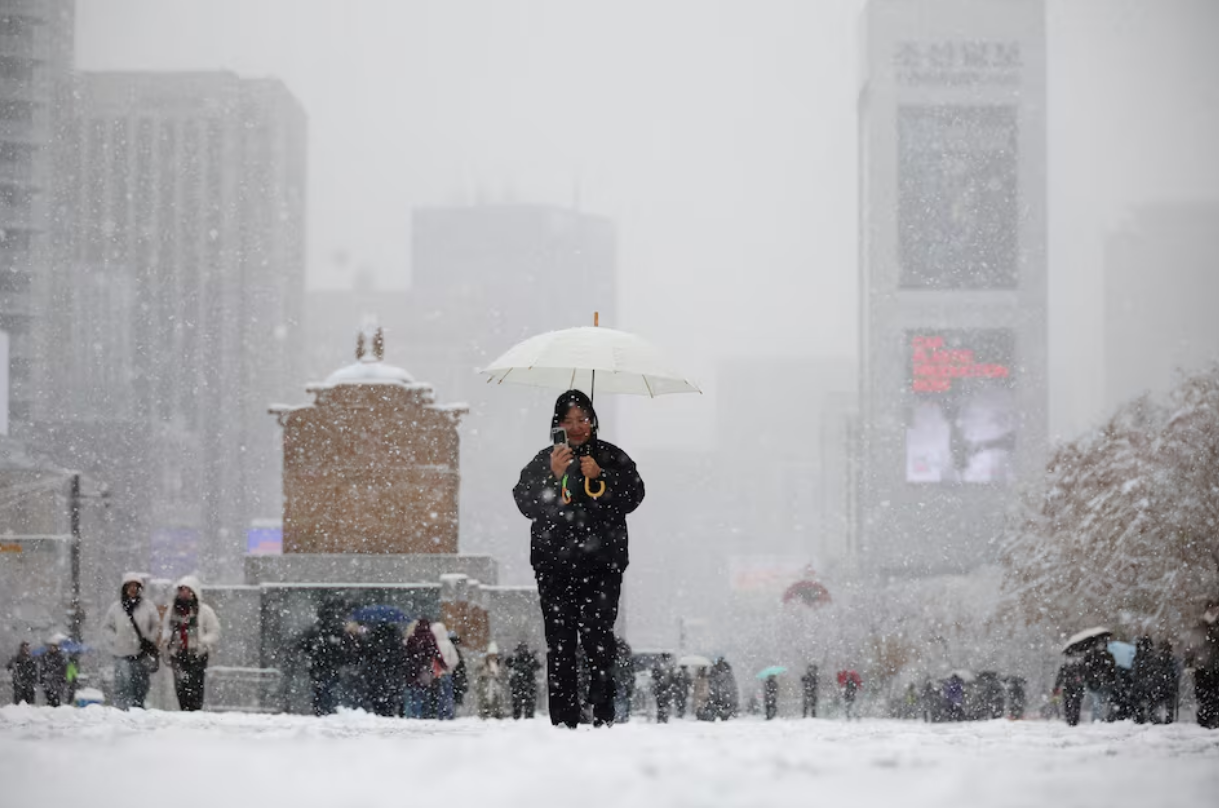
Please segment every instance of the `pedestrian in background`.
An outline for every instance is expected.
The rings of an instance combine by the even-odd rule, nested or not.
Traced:
[[[819,674],[817,665],[809,664],[806,671],[801,677],[801,681],[803,697],[803,718],[815,718],[817,711],[818,683]]]
[[[122,578],[119,600],[111,605],[104,617],[101,626],[102,639],[114,657],[114,705],[123,711],[137,706],[143,710],[150,683],[150,674],[158,664],[159,653],[160,617],[154,605],[143,597],[143,579],[141,575],[129,572]]]
[[[39,679],[43,692],[46,705],[52,707],[60,706],[67,688],[68,680],[68,660],[60,646],[68,638],[61,633],[55,633],[48,639],[43,652],[38,661]]]
[[[656,721],[663,724],[668,722],[672,696],[672,686],[671,673],[663,656],[653,664],[651,671],[652,689],[656,705]]]
[[[32,705],[36,703],[36,686],[38,682],[39,675],[37,662],[33,656],[28,642],[24,641],[19,644],[18,652],[6,663],[6,669],[10,672],[13,691],[13,704],[26,703]]]
[[[343,667],[356,663],[358,652],[354,623],[348,624],[345,618],[348,611],[343,603],[328,600],[319,607],[316,622],[302,634],[297,643],[297,649],[308,661],[308,669],[312,690],[312,706],[314,716],[333,715],[339,704],[339,686]]]
[[[438,674],[433,681],[432,692],[435,702],[435,718],[439,720],[453,720],[455,716],[455,692],[453,674],[461,660],[455,646],[449,637],[450,633],[444,623],[439,621],[431,623],[431,628],[441,658],[442,666],[435,669]]]
[[[1193,637],[1191,646],[1186,653],[1186,665],[1193,668],[1197,706],[1197,722],[1204,728],[1219,729],[1219,600],[1211,600],[1206,603]]]
[[[537,688],[537,673],[542,667],[535,652],[530,649],[526,643],[520,642],[508,660],[508,681],[512,704],[512,715],[514,719],[533,718],[536,710]]]
[[[483,719],[504,719],[504,670],[500,663],[497,644],[493,641],[487,647],[484,657],[477,670],[476,681],[479,717]]]
[[[211,655],[220,641],[221,627],[214,610],[201,599],[202,588],[198,578],[188,575],[180,579],[175,586],[175,596],[164,616],[161,628],[161,636],[165,654],[172,670],[175,689],[180,711],[197,711],[202,709],[205,695],[205,676]]]
[[[778,678],[773,674],[764,678],[763,685],[763,697],[765,716],[765,720],[772,720],[777,717],[778,701]]]
[[[431,627],[432,623],[428,618],[422,617],[407,626],[405,645],[399,636],[397,643],[398,648],[392,654],[396,671],[400,671],[405,688],[405,704],[404,713],[407,718],[421,719],[425,717],[432,682],[444,669],[443,658]],[[402,687],[397,691],[402,697]],[[399,651],[402,655],[399,664]]]
[[[1079,723],[1083,698],[1086,690],[1086,680],[1082,660],[1075,657],[1068,657],[1066,662],[1059,669],[1053,691],[1055,696],[1061,695],[1063,712],[1066,722],[1070,726],[1075,726]]]

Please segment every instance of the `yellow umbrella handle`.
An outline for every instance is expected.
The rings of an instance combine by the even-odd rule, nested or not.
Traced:
[[[595,494],[590,487],[590,480],[585,477],[584,484],[586,494],[593,499],[598,499],[606,492],[606,485],[604,481],[598,481],[600,488]]]

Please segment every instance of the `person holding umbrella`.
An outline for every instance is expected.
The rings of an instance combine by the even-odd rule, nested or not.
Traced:
[[[61,705],[67,684],[68,659],[61,649],[61,644],[68,640],[67,636],[57,632],[48,639],[39,661],[39,680],[42,685],[46,706],[57,707]]]
[[[581,713],[577,685],[576,646],[581,645],[587,657],[590,677],[589,698],[595,725],[610,725],[614,719],[614,670],[616,645],[612,631],[617,617],[623,574],[629,562],[626,516],[636,510],[644,498],[645,487],[633,461],[622,449],[598,438],[599,423],[590,397],[573,388],[558,396],[551,421],[552,446],[538,452],[522,471],[512,494],[521,513],[531,521],[531,564],[536,575],[547,643],[547,675],[551,724],[576,728]]]

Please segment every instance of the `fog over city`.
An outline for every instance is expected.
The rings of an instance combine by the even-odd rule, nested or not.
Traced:
[[[1062,716],[1062,656],[1111,639],[1116,665],[1140,637],[1192,678],[1200,621],[1219,589],[1219,3],[1212,0],[461,0],[0,0],[0,346],[8,357],[0,464],[0,655],[54,636],[80,644],[83,669],[113,704],[102,621],[130,572],[169,619],[182,575],[204,590],[222,626],[203,709],[322,714],[373,703],[339,690],[322,710],[310,640],[331,617],[362,644],[381,626],[444,620],[474,665],[522,643],[547,658],[538,584],[551,535],[530,486],[533,457],[554,499],[629,523],[630,551],[615,628],[625,666],[642,683],[678,658],[736,665],[741,701],[808,707],[807,675],[833,695],[832,716],[852,717],[857,677],[865,717],[946,720]],[[628,335],[571,333],[571,384],[594,397],[554,404],[567,385],[540,382],[543,359],[492,364],[531,336],[591,326]],[[1191,685],[1166,714],[1207,725],[1206,695]],[[604,341],[629,337],[602,354],[638,367],[580,366]],[[937,688],[954,678],[970,692],[955,703]],[[969,713],[993,684],[999,706]],[[168,677],[148,697],[173,702]]]

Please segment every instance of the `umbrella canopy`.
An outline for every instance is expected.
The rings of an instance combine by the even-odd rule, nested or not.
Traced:
[[[701,393],[700,389],[671,366],[651,344],[636,335],[608,328],[578,327],[534,336],[516,345],[480,371],[488,380],[561,390],[582,389],[593,395],[596,391],[654,397],[674,393]]]
[[[353,621],[363,623],[405,623],[409,621],[405,613],[395,607],[387,605],[371,605],[355,609],[350,616]]]
[[[92,647],[80,642],[66,639],[58,643],[61,652],[68,655],[83,653],[93,651]],[[32,656],[41,656],[48,650],[48,646],[41,646],[31,651]]]
[[[948,678],[955,676],[965,683],[973,682],[976,678],[975,674],[971,671],[964,669],[958,669],[950,672]]]
[[[697,668],[710,667],[712,663],[707,657],[699,655],[688,655],[680,657],[677,661],[678,667],[688,667]]]
[[[1078,632],[1067,640],[1062,649],[1062,654],[1073,654],[1082,651],[1092,641],[1101,637],[1107,637],[1112,635],[1112,631],[1105,627],[1097,626]]]
[[[756,679],[763,679],[782,674],[788,670],[785,666],[771,666],[764,669],[756,674]]]
[[[1113,657],[1117,666],[1128,670],[1133,668],[1134,661],[1136,654],[1136,646],[1130,643],[1118,641],[1112,641],[1107,644],[1107,649]]]
[[[831,602],[831,598],[827,589],[819,582],[807,579],[798,581],[789,586],[782,596],[782,603],[798,603],[809,607],[825,605]]]
[[[861,676],[854,670],[839,670],[836,676],[837,682],[840,686],[844,686],[847,681],[853,681],[857,687],[862,685]]]

